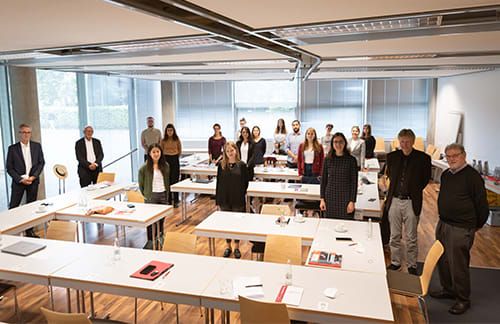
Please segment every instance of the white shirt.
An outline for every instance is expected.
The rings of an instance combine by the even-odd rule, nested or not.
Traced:
[[[20,177],[23,177],[21,178],[25,179],[29,178],[30,171],[32,167],[32,161],[30,149],[30,142],[26,143],[28,144],[22,144],[24,143],[20,142],[22,151],[22,153],[26,168],[26,173]]]
[[[164,183],[164,179],[160,169],[154,169],[153,176],[152,188],[152,192],[160,193],[166,191]]]
[[[93,142],[91,138],[91,140],[88,140],[85,138],[86,153],[87,157],[87,161],[91,163],[95,163],[96,162],[96,158],[93,146]]]
[[[244,143],[242,142],[240,150],[241,152],[241,161],[245,162],[246,164],[248,161],[248,154],[249,146],[248,142],[246,143]]]
[[[308,149],[310,150],[306,150],[303,152],[304,156],[304,163],[307,164],[313,164],[314,160],[314,150],[312,149]]]

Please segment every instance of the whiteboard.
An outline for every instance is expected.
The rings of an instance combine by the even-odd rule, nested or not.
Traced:
[[[442,141],[443,139],[443,143],[444,146],[457,142],[457,140],[459,133],[462,116],[462,113],[458,112],[449,112],[447,116],[446,116],[448,119],[447,123],[449,126],[449,128],[444,130],[443,136]]]

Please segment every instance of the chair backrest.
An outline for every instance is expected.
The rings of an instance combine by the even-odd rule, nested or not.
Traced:
[[[143,203],[146,201],[140,191],[130,190],[129,189],[126,193],[127,199],[128,202]]]
[[[76,238],[77,229],[77,225],[75,222],[67,221],[63,221],[51,220],[47,230],[46,237],[48,239],[67,241],[71,241],[74,242]]]
[[[428,144],[426,149],[425,152],[432,157],[437,148],[433,145],[432,144]]]
[[[434,160],[439,160],[441,158],[440,154],[441,156],[441,151],[437,146],[434,152],[431,156],[431,159]]]
[[[385,152],[385,144],[384,137],[376,137],[376,145],[374,151],[379,152]]]
[[[424,145],[424,139],[421,137],[416,137],[415,142],[413,146],[414,148],[418,150],[423,151],[425,150]]]
[[[301,238],[297,237],[278,235],[268,235],[266,238],[266,244],[264,254],[264,261],[268,262],[283,263],[287,263],[290,259],[291,264],[298,265],[302,265],[302,249]]]
[[[163,251],[175,252],[192,254],[196,254],[196,250],[197,236],[193,234],[176,232],[167,232],[165,238],[163,246]]]
[[[115,173],[111,173],[101,172],[98,174],[97,183],[108,181],[107,182],[113,183],[115,180]]]
[[[49,324],[92,324],[92,322],[88,319],[86,314],[82,313],[61,313],[52,311],[42,307],[40,309],[42,313],[46,319]]]
[[[281,215],[282,212],[284,216],[292,216],[292,212],[289,206],[288,205],[268,204],[263,204],[261,210],[261,214],[277,215]]]
[[[240,315],[240,319],[242,324],[261,324],[266,323],[281,324],[290,323],[286,304],[258,301],[239,296]]]
[[[391,151],[394,151],[399,148],[400,145],[399,142],[398,138],[396,138],[392,140],[391,143]]]
[[[444,252],[444,248],[440,241],[436,240],[429,251],[425,259],[423,271],[420,277],[420,281],[422,290],[422,295],[424,296],[427,294],[429,285],[433,272],[438,261]]]

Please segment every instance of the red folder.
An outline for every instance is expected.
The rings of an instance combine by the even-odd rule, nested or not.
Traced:
[[[174,264],[153,260],[148,263],[132,274],[130,277],[148,280],[154,280],[170,269],[174,266]]]

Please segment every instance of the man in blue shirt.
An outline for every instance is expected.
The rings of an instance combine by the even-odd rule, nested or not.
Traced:
[[[300,130],[300,123],[298,120],[294,120],[292,123],[293,132],[289,134],[286,139],[286,146],[285,148],[288,156],[287,161],[287,166],[290,168],[297,168],[297,157],[299,145],[303,142],[304,139]]]

